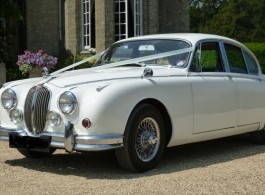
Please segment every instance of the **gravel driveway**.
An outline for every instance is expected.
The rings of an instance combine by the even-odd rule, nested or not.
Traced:
[[[0,194],[75,194],[181,194],[265,194],[265,146],[252,144],[249,135],[242,135],[233,137],[169,148],[167,149],[159,166],[154,170],[140,174],[129,173],[122,170],[116,161],[115,156],[113,152],[108,152],[92,154],[67,154],[62,150],[58,150],[51,157],[43,159],[26,159],[14,149],[8,149],[8,142],[0,142],[0,163],[1,175]]]

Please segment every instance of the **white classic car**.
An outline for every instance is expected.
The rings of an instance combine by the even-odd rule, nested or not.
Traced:
[[[134,172],[143,172],[154,168],[158,163],[166,147],[169,147],[250,132],[255,142],[265,144],[264,118],[265,114],[265,78],[262,74],[256,57],[242,44],[236,41],[225,37],[213,35],[188,33],[186,34],[170,34],[152,35],[125,39],[115,43],[102,53],[50,74],[46,71],[44,77],[23,80],[6,83],[0,90],[1,101],[0,112],[0,140],[8,141],[11,148],[15,148],[26,157],[42,157],[50,155],[57,149],[64,149],[69,152],[115,150],[118,161],[124,169]],[[79,65],[95,57],[100,57],[91,68],[73,70]]]

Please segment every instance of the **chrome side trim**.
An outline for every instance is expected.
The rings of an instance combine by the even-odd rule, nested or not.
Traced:
[[[66,124],[71,125],[69,126],[66,125],[65,132],[64,134],[55,133],[49,132],[44,132],[40,135],[50,136],[52,137],[52,141],[51,142],[50,147],[64,149],[70,152],[75,151],[96,151],[109,150],[121,147],[123,146],[123,135],[102,135],[98,136],[80,135],[74,134],[73,126],[72,126],[70,122]],[[24,130],[9,129],[0,127],[0,141],[9,141],[9,137],[8,133],[13,132],[19,133],[20,136],[31,136]]]

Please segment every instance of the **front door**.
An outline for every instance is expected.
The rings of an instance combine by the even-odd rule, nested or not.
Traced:
[[[219,42],[202,42],[198,47],[196,52],[199,53],[200,58],[197,58],[196,53],[195,54],[190,68],[189,77],[192,89],[193,99],[194,121],[194,128],[193,133],[200,133],[218,130],[233,128],[236,126],[237,118],[237,111],[235,83],[227,75],[225,71],[224,65],[221,54]]]

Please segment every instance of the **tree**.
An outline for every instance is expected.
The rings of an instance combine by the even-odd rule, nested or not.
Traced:
[[[265,23],[264,19],[265,13],[265,0],[256,1],[240,0],[230,0],[228,4],[221,9],[218,13],[214,15],[212,19],[208,20],[204,29],[203,28],[203,32],[209,33],[213,33],[222,35],[230,37],[238,40],[242,42],[265,42]]]
[[[9,62],[13,57],[11,50],[13,49],[14,45],[14,38],[17,34],[18,28],[18,22],[22,20],[22,15],[19,7],[17,4],[17,0],[0,0],[0,51],[0,61]]]
[[[199,32],[203,31],[207,24],[208,20],[210,20],[213,16],[217,14],[222,7],[227,3],[227,0],[190,0],[190,24],[191,32]]]
[[[242,42],[265,42],[265,0],[254,1],[244,0],[229,0],[225,1],[211,0],[191,0],[191,8],[190,12],[191,22],[191,32],[197,32],[217,34],[233,38],[238,40]]]

